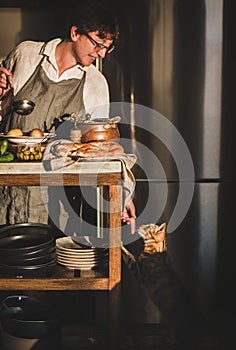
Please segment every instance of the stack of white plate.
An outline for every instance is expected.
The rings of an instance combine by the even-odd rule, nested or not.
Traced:
[[[108,259],[108,248],[104,248],[90,247],[83,246],[76,242],[74,242],[69,236],[67,237],[57,238],[56,242],[57,262],[62,265],[70,269],[89,270],[100,265],[107,263]]]

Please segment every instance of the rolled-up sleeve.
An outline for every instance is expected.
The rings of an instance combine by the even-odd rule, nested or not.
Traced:
[[[109,117],[109,87],[105,77],[103,75],[95,66],[91,66],[87,71],[86,75],[86,79],[84,87],[84,102],[86,113],[92,114],[92,118],[104,118]]]

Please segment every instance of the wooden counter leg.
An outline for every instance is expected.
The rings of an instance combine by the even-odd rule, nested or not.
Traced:
[[[121,333],[120,331],[121,325],[120,326],[121,318],[120,320],[121,307],[121,251],[120,247],[121,243],[121,205],[122,201],[121,192],[122,189],[121,186],[113,185],[109,187],[110,219],[109,221],[110,225],[110,239],[109,262],[109,313],[108,317],[109,327],[109,349],[116,350],[120,349],[120,339]]]
[[[109,292],[109,318],[108,322],[109,322],[108,328],[109,330],[108,349],[111,350],[120,350],[121,336],[121,311],[120,307],[121,305],[121,284],[119,283],[110,291]]]

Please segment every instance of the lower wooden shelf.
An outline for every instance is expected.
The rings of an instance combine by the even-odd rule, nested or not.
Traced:
[[[31,274],[27,276],[18,275],[6,273],[0,273],[0,290],[18,290],[22,289],[35,290],[109,290],[108,266],[101,269],[81,270],[71,270],[59,265],[57,265],[50,273],[46,274]]]
[[[109,290],[109,278],[100,278],[94,279],[94,277],[88,278],[52,278],[48,279],[44,277],[45,278],[1,278],[0,280],[1,286],[1,290],[25,290],[23,289],[32,290]]]

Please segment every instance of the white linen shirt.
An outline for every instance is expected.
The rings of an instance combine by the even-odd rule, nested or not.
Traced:
[[[68,79],[75,78],[81,79],[85,70],[86,73],[86,78],[84,86],[83,97],[86,113],[90,113],[93,118],[100,118],[109,117],[109,89],[107,81],[103,74],[92,64],[88,67],[83,67],[79,64],[63,72],[59,78],[55,55],[56,46],[63,40],[60,38],[56,38],[46,43],[37,41],[24,41],[17,45],[10,53],[5,61],[6,63],[6,67],[12,71],[13,77],[14,96],[19,91],[30,77],[44,56],[47,56],[43,61],[42,66],[49,79],[55,82]]]

